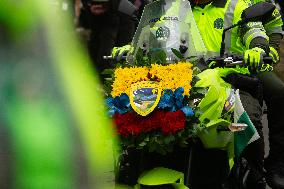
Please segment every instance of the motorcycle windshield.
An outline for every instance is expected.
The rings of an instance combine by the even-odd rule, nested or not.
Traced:
[[[168,62],[177,60],[177,58],[173,53],[171,49],[175,49],[180,51],[184,57],[198,57],[206,55],[206,49],[199,31],[194,19],[190,4],[188,0],[160,0],[149,4],[145,6],[144,10],[132,42],[132,45],[135,49],[129,53],[127,57],[129,62],[134,62],[140,48],[145,55],[150,51],[158,49],[162,50],[166,53]]]

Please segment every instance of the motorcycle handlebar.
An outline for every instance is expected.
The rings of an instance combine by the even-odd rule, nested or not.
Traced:
[[[106,60],[115,60],[116,58],[110,55],[106,56],[103,56],[103,59]],[[126,60],[127,56],[123,56],[122,55],[121,60]]]
[[[244,66],[245,66],[244,59],[242,56],[239,56],[233,55],[225,58],[221,57],[215,57],[207,60],[207,62],[211,63],[210,62],[214,61],[217,63],[212,66],[209,68],[222,67],[236,67],[237,65]],[[265,64],[272,65],[273,63],[273,61],[271,57],[267,56],[262,58],[260,63],[259,66],[262,67],[264,63]]]
[[[114,58],[110,55],[108,56],[103,56],[103,59],[106,60],[112,60]]]

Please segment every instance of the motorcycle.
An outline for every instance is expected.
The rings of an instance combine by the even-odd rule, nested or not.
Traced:
[[[227,157],[226,161],[222,158],[221,162],[229,162],[223,167],[216,167],[217,178],[213,177],[221,186],[230,172],[235,171],[238,188],[244,188],[248,169],[245,163],[235,158],[234,145],[234,137],[237,132],[245,132],[249,128],[256,132],[255,128],[247,123],[238,123],[232,116],[237,106],[241,106],[238,91],[234,90],[232,85],[223,80],[224,70],[243,64],[242,57],[224,55],[224,41],[226,31],[236,26],[252,21],[258,20],[275,10],[264,3],[256,6],[266,6],[266,9],[258,9],[263,11],[257,12],[252,10],[260,7],[251,7],[244,11],[244,19],[237,24],[224,29],[222,47],[220,56],[212,58],[207,56],[207,51],[201,37],[194,19],[189,1],[161,0],[147,5],[144,10],[136,32],[131,45],[132,47],[126,57],[126,61],[115,69],[111,82],[107,86],[112,86],[107,99],[110,114],[114,117],[118,132],[121,136],[122,150],[117,158],[116,167],[117,182],[131,185],[135,188],[189,188],[195,188],[193,180],[200,182],[205,178],[197,179],[193,176],[198,168],[193,168],[198,160],[196,149],[204,148],[205,161],[209,158],[213,163],[220,160],[219,157]],[[169,124],[165,118],[170,118],[167,112],[176,113],[180,111],[184,113],[180,118],[185,122],[173,119],[175,124]],[[184,125],[175,130],[165,132],[164,124],[168,126],[175,125]],[[208,69],[205,61],[217,61],[216,67],[222,68]],[[264,63],[270,63],[270,58],[263,58]],[[189,72],[191,76],[182,77],[185,72]],[[175,80],[174,76],[180,76],[180,80]],[[185,79],[187,84],[181,85]],[[165,79],[160,73],[167,76]],[[174,62],[178,66],[172,66]],[[212,158],[207,156],[212,154]]]

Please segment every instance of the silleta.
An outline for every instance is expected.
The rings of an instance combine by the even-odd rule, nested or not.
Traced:
[[[154,18],[149,21],[149,23],[153,23],[164,20],[178,21],[179,20],[178,17],[174,16],[173,17],[171,16],[166,16],[164,17],[158,18]]]

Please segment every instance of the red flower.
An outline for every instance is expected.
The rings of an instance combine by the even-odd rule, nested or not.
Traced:
[[[157,112],[154,112],[148,116],[143,118],[144,119],[142,119],[140,124],[142,125],[144,132],[151,132],[151,131],[159,129],[161,126],[161,122],[159,118],[158,119],[157,115],[159,111],[155,111]]]
[[[126,137],[130,135],[138,135],[142,132],[142,128],[140,127],[139,126],[138,121],[137,123],[136,115],[132,113],[127,113],[123,114],[115,114],[114,117],[115,123],[119,134]]]
[[[135,113],[116,114],[115,113],[114,118],[118,133],[123,136],[126,137],[130,135],[138,135],[142,133],[142,132],[147,133],[160,129],[164,135],[173,134],[174,134],[179,130],[183,129],[185,127],[185,123],[186,119],[184,113],[180,110],[175,112],[156,111],[145,117],[139,115]]]
[[[186,118],[184,113],[180,110],[179,111],[173,112],[167,112],[164,117],[163,121],[162,132],[167,135],[170,134],[174,134],[179,130],[184,129],[185,127]]]

